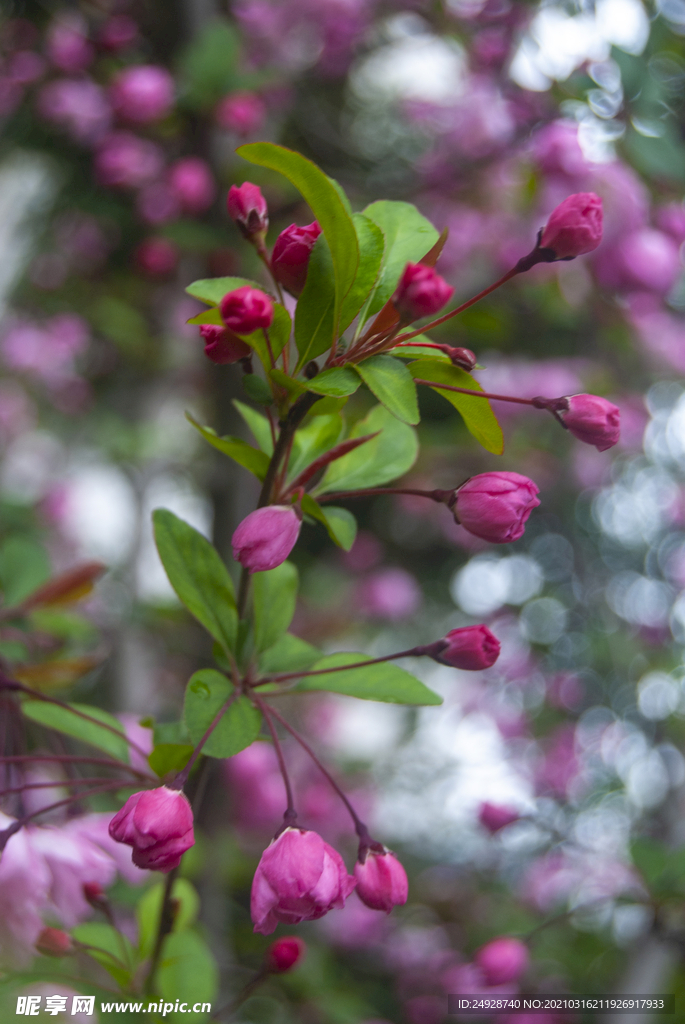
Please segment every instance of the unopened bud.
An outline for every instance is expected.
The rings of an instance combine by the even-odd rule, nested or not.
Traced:
[[[213,362],[219,364],[230,364],[251,356],[252,350],[241,338],[228,328],[224,328],[214,325],[200,325],[200,335],[205,343],[205,355]]]
[[[518,820],[520,816],[519,812],[509,807],[494,804],[486,801],[481,804],[478,813],[478,818],[481,824],[492,834],[494,834],[510,824]]]
[[[602,397],[586,394],[578,394],[565,398],[566,408],[559,409],[559,415],[567,429],[580,441],[595,446],[600,452],[608,449],[616,444],[620,437],[620,408]]]
[[[445,345],[443,350],[449,357],[452,364],[469,372],[476,367],[477,360],[475,354],[469,349],[461,347],[454,347]]]
[[[294,936],[286,936],[275,941],[268,949],[265,958],[267,969],[273,973],[283,973],[292,969],[303,957],[306,951],[306,946],[303,940]]]
[[[418,264],[407,263],[396,291],[392,297],[392,301],[403,322],[410,323],[418,319],[435,314],[450,300],[454,290],[433,268]]]
[[[274,313],[273,304],[267,295],[260,290],[249,285],[245,285],[224,296],[220,304],[220,313],[225,325],[237,334],[247,335],[259,329],[266,329],[272,324]]]
[[[286,559],[297,541],[301,526],[300,517],[292,506],[270,505],[258,509],[248,515],[241,523],[235,531],[232,538],[233,555],[250,573],[270,570],[282,564]]]
[[[541,236],[539,244],[540,248],[551,250],[556,260],[568,260],[595,250],[601,242],[603,226],[602,201],[595,193],[579,193],[570,196],[557,206],[550,216]]]
[[[41,954],[54,957],[63,957],[71,955],[76,951],[71,936],[62,930],[50,927],[46,927],[41,931],[35,944],[36,950]]]
[[[499,657],[501,643],[484,624],[453,629],[441,640],[425,648],[425,653],[440,663],[463,670],[476,671],[491,667]]]
[[[508,543],[518,539],[524,534],[525,524],[533,509],[540,504],[538,497],[539,489],[533,481],[519,473],[508,471],[494,471],[475,475],[465,482],[456,492],[452,506],[456,519],[467,531],[492,543]]]
[[[299,297],[305,285],[311,252],[315,243],[321,232],[320,224],[316,221],[302,227],[292,224],[281,233],[274,244],[271,260],[273,274],[280,284],[295,297]]]
[[[379,845],[379,849],[366,849],[361,855],[365,859],[355,862],[354,875],[357,881],[356,893],[363,902],[372,909],[390,913],[394,906],[406,904],[408,896],[408,882],[406,873],[402,865],[392,852]]]
[[[257,239],[263,240],[269,225],[267,205],[259,187],[249,182],[245,182],[240,186],[231,185],[227,199],[227,209],[230,217],[234,220],[244,237],[251,241]]]

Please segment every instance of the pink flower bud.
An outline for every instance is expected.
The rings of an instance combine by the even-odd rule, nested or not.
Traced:
[[[279,922],[293,925],[305,920],[316,920],[334,908],[342,908],[356,884],[355,879],[348,875],[341,855],[315,832],[289,827],[284,830],[267,848],[262,855],[253,880],[251,896],[251,913],[255,932],[271,935]]]
[[[232,185],[228,192],[227,203],[228,214],[234,220],[244,236],[249,239],[266,233],[269,223],[267,205],[259,187],[249,182],[245,182],[240,186]]]
[[[364,862],[356,861],[354,869],[354,874],[357,881],[357,893],[363,903],[372,909],[390,913],[394,905],[405,905],[408,897],[408,882],[405,870],[394,854],[384,848],[384,853],[368,850]]]
[[[293,968],[306,952],[306,946],[303,940],[294,936],[287,936],[274,941],[268,950],[265,957],[267,969],[273,973],[283,973]]]
[[[292,224],[279,235],[274,246],[271,259],[272,270],[277,280],[295,297],[299,297],[305,285],[309,260],[313,246],[321,232],[319,223],[315,221],[302,227]]]
[[[101,27],[98,37],[99,44],[105,49],[113,51],[118,51],[126,48],[136,41],[138,34],[138,25],[130,16],[123,14],[110,16]]]
[[[452,364],[469,372],[476,367],[477,359],[473,351],[462,347],[454,347],[445,345],[443,350],[450,358]]]
[[[174,104],[174,82],[172,76],[162,67],[154,65],[136,65],[125,68],[118,73],[111,86],[111,97],[114,108],[121,118],[136,124],[146,124],[159,120],[168,114]]]
[[[226,326],[230,328],[238,334],[249,334],[259,329],[267,329],[272,323],[274,312],[272,302],[264,292],[249,285],[245,285],[224,296],[220,304],[221,316]]]
[[[521,941],[509,936],[501,936],[488,943],[477,951],[474,957],[474,962],[483,971],[487,984],[491,986],[506,984],[516,980],[524,973],[530,963],[530,958],[527,946]]]
[[[570,259],[595,250],[601,242],[603,218],[602,213],[602,201],[595,193],[579,193],[570,196],[557,206],[550,216],[540,239],[540,247],[552,250],[557,260]]]
[[[205,342],[205,355],[212,361],[218,364],[229,364],[250,356],[252,351],[248,345],[230,329],[212,325],[200,325],[200,335]]]
[[[189,802],[181,791],[162,787],[133,794],[109,823],[109,835],[116,841],[133,847],[132,861],[135,865],[141,868],[168,872],[179,865],[184,852],[194,845],[193,816]]]
[[[266,106],[260,97],[254,93],[245,91],[234,93],[223,98],[218,105],[216,111],[216,119],[219,126],[234,132],[240,136],[247,137],[260,129],[264,123],[266,115]]]
[[[237,528],[232,536],[233,557],[252,573],[273,569],[284,562],[296,543],[300,530],[301,522],[293,506],[271,505],[256,510],[248,515]]]
[[[586,394],[579,394],[567,397],[567,408],[559,410],[559,414],[567,428],[578,440],[595,446],[599,452],[609,449],[619,441],[620,433],[620,408],[602,397]]]
[[[59,929],[51,927],[44,927],[40,933],[35,943],[36,950],[44,955],[56,957],[62,957],[71,955],[76,951],[70,935]]]
[[[498,805],[488,802],[483,802],[479,808],[478,817],[480,822],[487,830],[493,834],[497,832],[506,826],[518,820],[520,816],[518,812],[508,807]]]
[[[143,240],[135,251],[135,260],[140,269],[152,277],[164,277],[172,273],[177,266],[179,255],[176,245],[168,239],[160,237],[156,238],[152,237]]]
[[[533,481],[519,473],[506,471],[502,472],[495,471],[476,475],[468,480],[457,490],[454,508],[456,519],[471,533],[493,543],[507,543],[518,539],[523,535],[526,522],[532,510],[541,503],[537,497],[539,490]]]
[[[451,630],[440,643],[445,646],[431,655],[436,661],[459,669],[475,671],[491,667],[496,661],[500,653],[500,642],[486,626],[481,624]]]
[[[441,309],[450,299],[454,290],[433,268],[417,264],[407,263],[392,300],[403,322],[409,323],[421,318],[432,315]]]
[[[190,214],[198,214],[203,212],[211,206],[216,194],[216,186],[210,168],[204,160],[194,157],[188,157],[177,161],[171,167],[169,173],[169,184],[176,194],[183,211]]]

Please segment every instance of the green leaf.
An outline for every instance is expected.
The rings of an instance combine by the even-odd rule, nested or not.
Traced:
[[[266,453],[269,457],[273,454],[273,438],[268,419],[263,414],[239,401],[234,399],[233,404],[251,431],[261,450]]]
[[[137,963],[135,951],[129,940],[112,926],[103,922],[88,922],[76,926],[71,933],[76,940],[90,946],[98,948],[85,951],[87,955],[102,965],[121,987],[127,988]]]
[[[359,261],[359,248],[354,224],[339,194],[339,186],[331,181],[315,164],[298,153],[281,146],[270,143],[254,143],[241,146],[236,152],[248,161],[280,172],[298,189],[312,210],[321,227],[329,246],[335,274],[336,292],[334,323],[338,322],[343,300],[350,290],[355,278]]]
[[[268,375],[276,384],[285,389],[290,397],[295,398],[304,393],[308,390],[306,383],[302,381],[289,376],[279,368],[277,367],[270,370]]]
[[[346,551],[350,550],[356,538],[357,530],[357,522],[355,516],[347,509],[335,506],[326,506],[324,511],[329,534],[335,543]]]
[[[161,778],[172,772],[177,772],[183,769],[192,755],[194,747],[188,744],[162,743],[156,746],[148,757],[148,763],[154,772]]]
[[[334,397],[345,397],[354,393],[360,387],[360,380],[350,365],[342,367],[334,367],[323,371],[306,384],[307,389],[317,394]]]
[[[139,948],[140,956],[145,959],[152,954],[157,935],[164,894],[165,884],[160,881],[147,889],[138,902],[135,910],[139,928]],[[196,919],[200,908],[200,899],[194,886],[185,878],[175,878],[172,887],[171,896],[177,903],[177,908],[173,918],[172,933],[180,932],[192,925]]]
[[[23,713],[31,720],[75,738],[107,753],[118,760],[129,763],[129,747],[121,722],[106,711],[88,704],[72,703],[68,708],[38,700],[25,700],[21,705]],[[118,735],[72,712],[81,712],[115,729]]]
[[[356,229],[360,253],[359,267],[352,287],[344,300],[340,317],[339,332],[343,332],[358,314],[375,283],[381,266],[385,242],[381,229],[363,214],[355,213],[352,217]]]
[[[239,277],[218,277],[220,278],[202,279],[194,282],[186,287],[186,293],[214,307],[218,306],[225,295],[239,288],[247,285],[265,291],[262,285],[254,281]]]
[[[384,662],[346,671],[337,671],[325,675],[308,677],[300,681],[295,688],[297,692],[320,690],[339,693],[363,699],[392,703],[424,706],[442,704],[442,698],[428,688],[409,672],[388,662]],[[311,666],[311,672],[371,660],[368,655],[346,652],[326,656]]]
[[[504,441],[500,425],[487,399],[438,388],[432,389],[448,400],[460,413],[468,430],[485,449],[495,454],[502,454],[504,447]],[[452,365],[442,364],[433,359],[424,359],[410,363],[408,369],[413,377],[477,391],[483,390],[480,384],[465,371]]]
[[[189,744],[189,737],[185,723],[182,719],[174,721],[161,723],[154,723],[153,732],[155,746],[161,744]]]
[[[335,312],[336,286],[333,263],[328,242],[324,235],[320,235],[313,247],[308,265],[306,283],[297,304],[295,319],[295,341],[299,353],[298,368],[330,348],[333,341],[335,330]]]
[[[207,1019],[210,1013],[188,1012],[195,1004],[212,1003],[218,991],[218,971],[213,955],[204,940],[193,931],[186,930],[170,934],[165,940],[159,967],[156,973],[156,988],[163,1000],[175,1004],[176,999],[187,1003],[186,1012],[172,1012],[163,1019],[179,1024],[193,1024]]]
[[[373,408],[365,418],[355,424],[350,436],[358,437],[380,431],[379,435],[360,447],[332,463],[316,492],[321,493],[336,490],[352,490],[380,486],[405,474],[414,463],[418,454],[418,443],[415,430],[410,426],[400,421],[381,405]]]
[[[158,509],[153,512],[154,534],[158,552],[172,587],[183,604],[217,641],[231,649],[235,646],[237,634],[237,615],[233,585],[225,565],[213,545],[195,529],[166,509]]]
[[[271,390],[267,383],[260,377],[256,374],[251,373],[242,375],[242,385],[243,389],[249,398],[259,404],[270,405],[273,400],[273,395]]]
[[[317,648],[303,640],[289,633],[284,633],[275,644],[262,653],[259,659],[259,668],[261,673],[266,674],[284,673],[307,669],[321,657],[321,652]]]
[[[335,446],[340,438],[344,428],[344,421],[338,412],[326,415],[314,417],[297,430],[288,467],[288,474],[290,479],[294,479],[301,471],[313,462],[320,456]]]
[[[347,551],[351,549],[356,537],[357,523],[353,514],[346,509],[333,506],[321,507],[310,494],[304,494],[302,501],[302,508],[304,512],[323,524],[335,544]]]
[[[4,605],[9,606],[19,604],[51,576],[50,560],[43,545],[27,537],[16,535],[11,535],[5,539],[0,547],[0,586],[4,594]]]
[[[381,268],[377,283],[360,317],[360,324],[380,310],[394,292],[407,262],[417,263],[429,251],[439,238],[439,234],[430,222],[411,204],[404,202],[382,200],[371,204],[362,213],[380,228],[385,238],[385,249]]]
[[[241,439],[229,436],[219,437],[210,427],[203,427],[186,411],[186,417],[196,430],[215,448],[254,474],[259,480],[263,481],[269,465],[269,458],[265,453],[254,448]]]
[[[213,721],[234,690],[233,684],[224,674],[214,669],[203,669],[193,674],[187,685],[184,704],[184,715],[190,736],[194,744],[198,744]],[[205,755],[220,758],[230,757],[251,744],[258,735],[261,724],[261,714],[245,696],[239,696],[228,708],[202,749]]]
[[[208,307],[185,322],[189,325],[200,325],[209,324],[215,326],[225,326],[218,307]]]
[[[286,561],[272,570],[253,573],[254,639],[255,651],[259,653],[271,647],[289,627],[294,615],[298,584],[298,571],[292,563]]]
[[[375,355],[354,366],[357,372],[378,400],[394,415],[403,422],[414,425],[418,423],[420,418],[416,388],[411,374],[405,365],[389,355]]]
[[[449,363],[451,362],[448,355],[438,349],[430,349],[419,346],[418,342],[431,342],[431,339],[425,335],[419,335],[413,339],[411,344],[405,344],[388,350],[388,353],[398,357],[416,359],[430,359],[438,362]],[[398,342],[402,340],[401,334],[396,340]]]

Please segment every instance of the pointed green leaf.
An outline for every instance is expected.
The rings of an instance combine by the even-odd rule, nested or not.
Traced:
[[[495,454],[502,454],[504,447],[504,441],[500,425],[487,399],[452,391],[434,388],[436,392],[446,398],[461,414],[468,430],[485,449]],[[433,359],[423,359],[409,364],[408,369],[413,377],[477,391],[483,390],[478,381],[465,371],[452,365],[442,364]]]
[[[129,762],[129,747],[122,724],[116,717],[101,709],[88,704],[72,703],[67,707],[63,707],[39,700],[26,700],[21,703],[22,712],[31,720],[75,738],[109,754],[120,761]],[[116,730],[117,734],[83,718],[73,712],[80,712],[98,720]]]
[[[270,387],[261,377],[253,373],[248,373],[242,375],[241,382],[243,389],[249,398],[258,404],[269,405],[273,402],[273,395]]]
[[[422,347],[418,343],[423,342],[431,343],[431,339],[425,335],[419,335],[409,343],[388,350],[388,354],[398,357],[416,359],[430,359],[445,363],[450,363],[449,356],[438,349]],[[399,343],[402,339],[401,334],[396,340]]]
[[[322,508],[311,495],[305,494],[302,499],[302,506],[303,512],[322,523],[336,545],[347,551],[351,549],[357,534],[357,523],[353,514],[346,509],[334,506],[326,506]]]
[[[335,274],[336,292],[334,323],[338,322],[343,300],[350,290],[355,278],[359,261],[359,249],[354,224],[339,194],[339,186],[312,162],[296,152],[271,143],[254,143],[240,146],[237,153],[250,162],[280,172],[298,189],[312,210],[321,227],[329,245]]]
[[[272,380],[286,391],[291,398],[295,398],[304,393],[308,390],[305,382],[291,377],[278,367],[269,371],[268,376]]]
[[[442,704],[442,698],[427,687],[409,672],[389,662],[384,662],[346,671],[342,670],[302,679],[295,688],[296,692],[321,690],[343,694],[363,699],[392,703],[424,706]],[[326,656],[312,666],[310,671],[315,671],[372,660],[368,655],[344,652]]]
[[[148,763],[154,772],[161,778],[173,771],[178,772],[184,768],[193,753],[194,747],[188,744],[162,743],[155,747],[148,757]]]
[[[187,929],[170,934],[165,940],[159,965],[155,978],[155,986],[162,1000],[175,1005],[177,1000],[188,1003],[184,1011],[171,1010],[170,1016],[163,1018],[173,1024],[198,1024],[208,1020],[209,1014],[191,1009],[197,1004],[214,1002],[218,989],[218,970],[210,948],[195,931]]]
[[[218,307],[213,306],[205,309],[185,322],[189,325],[202,325],[207,324],[215,326],[225,326]]]
[[[78,941],[94,948],[86,951],[87,955],[103,966],[122,988],[126,989],[130,983],[131,977],[137,963],[135,952],[128,938],[109,924],[102,922],[87,922],[77,925],[72,931],[73,938]]]
[[[308,361],[330,349],[333,341],[335,326],[335,316],[336,286],[333,263],[328,242],[324,235],[320,235],[315,243],[310,256],[305,286],[297,304],[295,319],[295,341],[299,354],[298,367],[305,365]]]
[[[364,216],[374,222],[382,231],[385,241],[384,255],[377,283],[363,311],[360,322],[377,313],[393,294],[407,262],[418,263],[438,240],[439,234],[430,222],[410,203],[383,200],[370,204],[363,212]]]
[[[339,327],[340,334],[347,328],[359,312],[370,293],[378,277],[385,245],[383,233],[373,221],[361,214],[355,213],[352,218],[356,229],[360,252],[360,262],[353,285],[343,302]]]
[[[271,647],[288,628],[294,615],[298,584],[298,571],[292,563],[286,561],[272,570],[253,573],[254,635],[255,652],[259,653]]]
[[[195,529],[166,509],[158,509],[153,512],[154,535],[158,551],[171,585],[182,602],[215,639],[231,649],[235,646],[237,634],[237,615],[233,585],[225,565],[213,545]]]
[[[234,692],[233,684],[224,674],[214,669],[203,669],[193,674],[187,685],[184,703],[184,718],[193,743],[198,744],[217,715]],[[261,714],[245,696],[240,696],[230,704],[202,749],[203,753],[209,756],[220,758],[230,757],[251,744],[258,735],[261,724]]]
[[[310,381],[307,382],[307,389],[317,394],[334,397],[345,397],[354,393],[360,387],[360,380],[350,365],[342,367],[334,367],[323,371]]]
[[[220,437],[210,427],[203,427],[186,411],[186,417],[189,421],[208,443],[254,474],[259,480],[263,481],[269,465],[269,458],[265,453],[254,448],[241,439],[228,436]]]
[[[301,427],[296,432],[288,468],[288,477],[293,480],[303,469],[337,444],[343,432],[344,424],[341,414],[336,412],[327,415],[313,417]]]
[[[212,306],[218,306],[225,295],[241,287],[248,285],[268,293],[264,286],[257,282],[239,277],[217,277],[219,278],[202,279],[194,282],[186,287],[186,293]]]
[[[376,406],[363,420],[356,423],[350,436],[359,437],[380,431],[378,436],[331,464],[316,492],[321,493],[340,490],[352,490],[380,486],[405,474],[414,463],[418,454],[418,443],[415,430],[410,426],[400,421],[382,406]]]
[[[306,670],[323,655],[320,650],[303,640],[289,633],[284,633],[276,643],[261,654],[259,661],[260,672],[264,674],[286,673],[301,670]]]
[[[273,437],[267,417],[236,399],[232,403],[249,428],[262,451],[266,453],[269,457],[273,454]]]
[[[414,425],[418,423],[420,418],[416,388],[411,374],[405,365],[389,355],[375,355],[354,367],[367,386],[383,405],[396,417],[406,423]]]

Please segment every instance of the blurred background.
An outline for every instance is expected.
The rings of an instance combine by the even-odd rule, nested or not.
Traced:
[[[622,442],[609,454],[578,444],[537,411],[499,404],[507,444],[502,458],[484,455],[440,396],[422,392],[421,457],[405,485],[452,488],[473,472],[511,468],[534,478],[543,498],[522,539],[500,551],[456,527],[446,508],[386,497],[354,502],[362,530],[351,553],[341,554],[312,526],[295,553],[304,583],[294,632],[329,649],[363,649],[378,655],[424,642],[455,626],[485,621],[503,641],[502,657],[484,674],[413,666],[445,700],[444,707],[414,710],[327,696],[290,709],[338,766],[380,837],[398,851],[410,873],[410,903],[387,919],[356,902],[300,929],[310,948],[304,965],[246,1002],[239,1020],[283,1024],[442,1024],[447,993],[489,990],[471,959],[474,949],[502,932],[529,937],[533,960],[524,987],[532,991],[676,992],[685,999],[685,757],[685,267],[685,139],[685,0],[524,3],[517,0],[156,0],[4,1],[0,18],[0,579],[6,604],[18,601],[54,572],[91,558],[109,567],[83,615],[46,613],[38,639],[0,628],[0,657],[18,677],[142,718],[177,719],[187,677],[208,660],[205,641],[175,601],[153,547],[149,513],[167,506],[214,540],[230,562],[230,533],[256,501],[253,479],[204,445],[183,415],[187,411],[219,432],[250,436],[233,400],[245,399],[235,367],[209,365],[191,318],[201,307],[183,291],[196,278],[236,274],[264,281],[258,261],[225,213],[229,184],[255,181],[269,200],[272,239],[289,224],[313,218],[286,180],[244,163],[233,151],[242,142],[268,138],[304,152],[344,185],[356,210],[381,197],[410,201],[450,236],[437,268],[464,299],[493,281],[529,250],[548,213],[569,193],[593,190],[605,201],[605,240],[592,256],[532,270],[434,333],[435,339],[475,350],[485,390],[528,396],[598,392],[621,406]],[[282,812],[281,784],[272,751],[262,743],[214,769],[203,813],[204,832],[186,870],[203,898],[201,925],[219,961],[226,993],[249,978],[266,942],[252,934],[247,902],[253,867]],[[292,749],[304,822],[352,854],[343,808]]]

